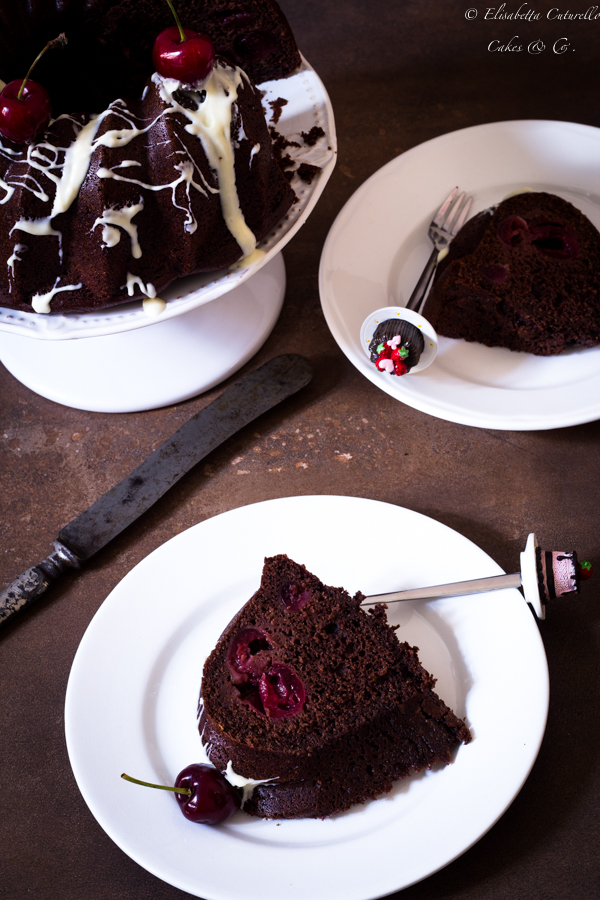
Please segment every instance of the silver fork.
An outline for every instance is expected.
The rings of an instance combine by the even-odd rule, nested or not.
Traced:
[[[452,239],[462,227],[468,215],[472,202],[472,197],[467,197],[464,191],[457,197],[459,188],[455,187],[451,192],[435,215],[429,226],[428,235],[435,246],[414,290],[406,305],[407,309],[418,311],[424,298],[430,283],[438,261],[439,253],[443,250],[448,248]]]

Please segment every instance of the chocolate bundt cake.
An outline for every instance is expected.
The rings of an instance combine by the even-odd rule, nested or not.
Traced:
[[[293,39],[276,3],[266,0],[245,0],[234,7],[217,1],[182,0],[178,7],[186,26],[211,33],[230,59],[218,55],[211,75],[196,91],[152,72],[152,44],[159,32],[173,23],[165,0],[119,3],[112,0],[72,0],[66,3],[40,0],[27,4],[0,5],[0,76],[7,81],[23,75],[41,44],[60,29],[69,30],[67,49],[42,60],[35,79],[46,79],[58,116],[33,144],[18,144],[0,136],[0,259],[0,306],[32,312],[79,312],[155,296],[177,277],[224,268],[249,255],[292,205],[296,197],[275,159],[259,93],[249,75],[235,63],[243,59],[259,79],[290,74],[300,61]]]
[[[568,201],[544,192],[524,192],[504,200],[497,208],[480,213],[467,222],[451,244],[448,255],[439,263],[434,282],[422,313],[441,335],[545,356],[557,354],[572,347],[591,347],[600,343],[600,235],[590,221]]]
[[[367,612],[360,608],[362,594],[351,597],[344,589],[325,586],[302,566],[282,555],[266,559],[259,590],[228,625],[205,664],[201,689],[199,730],[210,760],[220,770],[263,782],[256,786],[243,808],[252,815],[283,818],[326,817],[389,791],[395,781],[440,762],[448,763],[453,746],[472,739],[467,727],[432,690],[436,680],[421,667],[416,648],[400,642],[386,620],[385,606],[377,606]]]
[[[203,92],[183,90],[178,82],[153,75],[139,101],[116,100],[101,115],[64,115],[53,121],[40,142],[19,146],[4,139],[0,145],[0,184],[6,192],[0,231],[0,255],[8,264],[0,269],[0,305],[27,311],[86,311],[133,299],[155,296],[178,276],[225,267],[253,252],[257,243],[287,211],[295,195],[274,160],[258,93],[241,70],[218,59]]]

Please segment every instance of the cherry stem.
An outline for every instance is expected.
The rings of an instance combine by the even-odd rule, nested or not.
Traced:
[[[122,772],[121,778],[130,782],[149,787],[173,792],[190,796],[192,792],[190,788],[180,788],[154,784],[136,779]]]
[[[65,34],[61,33],[56,39],[49,41],[37,56],[28,71],[21,85],[16,99],[20,101],[22,97],[22,95],[25,85],[31,74],[31,73],[38,62],[48,49],[64,48],[68,42]]]
[[[166,0],[172,12],[175,19],[176,24],[179,30],[181,39],[181,43],[185,42],[187,39],[181,24],[177,13],[175,9],[171,0]]]

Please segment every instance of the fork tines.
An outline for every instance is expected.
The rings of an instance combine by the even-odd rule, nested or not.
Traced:
[[[463,192],[456,198],[459,189],[457,185],[450,193],[434,217],[433,223],[454,236],[462,227],[468,215],[472,202],[472,197],[469,197],[465,203],[466,192]]]

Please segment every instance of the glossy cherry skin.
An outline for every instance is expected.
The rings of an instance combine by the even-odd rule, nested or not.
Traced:
[[[49,95],[43,86],[29,79],[26,82],[20,99],[16,99],[24,79],[18,79],[8,83],[0,93],[0,131],[4,136],[17,143],[29,143],[47,126],[51,116],[51,103]]]
[[[192,795],[176,794],[176,799],[185,817],[196,823],[211,825],[217,825],[227,820],[241,807],[240,793],[226,780],[224,776],[213,767],[202,764],[191,764],[179,773],[174,786],[192,789]]]
[[[203,82],[211,72],[214,62],[215,55],[213,45],[209,37],[188,29],[183,29],[186,39],[182,42],[178,26],[171,26],[160,33],[156,38],[153,49],[153,61],[156,71],[163,77],[175,79],[187,85],[195,86]]]

